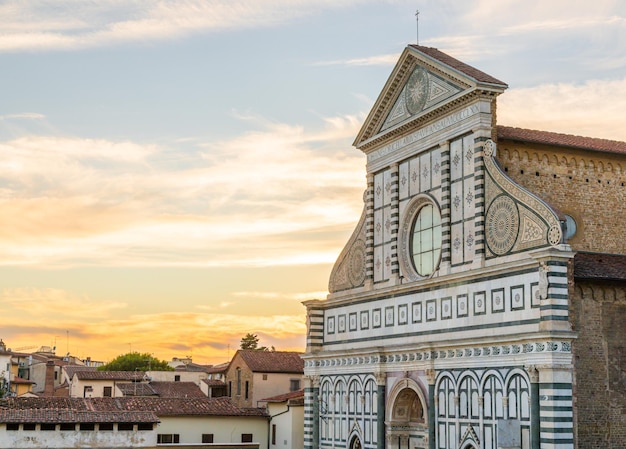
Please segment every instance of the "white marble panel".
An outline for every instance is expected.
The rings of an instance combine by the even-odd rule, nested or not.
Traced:
[[[464,262],[464,258],[463,243],[464,239],[463,226],[463,222],[451,225],[451,264],[459,264]]]
[[[474,220],[469,220],[464,222],[464,237],[465,253],[464,258],[466,262],[472,262],[474,258],[475,254],[476,238],[474,230]]]
[[[442,190],[440,187],[431,191],[430,193],[435,199],[438,203],[440,207],[441,206],[442,196]]]
[[[432,171],[430,157],[430,151],[420,156],[420,169],[421,167],[420,176],[420,191],[423,192],[430,190],[431,185]]]
[[[410,160],[409,167],[410,192],[410,195],[416,195],[420,193],[419,183],[420,181],[420,169],[419,158],[417,157]]]
[[[383,202],[384,196],[383,197],[384,188],[383,184],[384,180],[384,176],[382,172],[375,174],[374,179],[374,209],[379,208],[383,206]]]
[[[378,246],[374,248],[374,281],[377,282],[383,280],[383,269],[384,265],[383,248],[382,246]]]
[[[392,187],[391,174],[391,170],[385,170],[384,172],[383,185],[384,189],[383,198],[383,205],[387,205],[391,204],[391,193]]]
[[[405,162],[399,165],[399,199],[401,200],[407,198],[409,195],[410,176],[409,173],[409,162]]]
[[[391,206],[385,206],[383,209],[383,241],[386,243],[392,241],[391,226]]]
[[[451,184],[451,193],[450,197],[451,205],[451,220],[453,223],[459,221],[463,219],[463,208],[464,204],[463,195],[463,185],[462,181],[457,181]]]
[[[462,139],[456,139],[450,143],[450,171],[451,181],[457,180],[461,178],[463,174],[463,156]]]
[[[441,186],[441,174],[442,170],[441,163],[441,149],[442,148],[438,147],[432,151],[431,161],[432,163],[432,178],[431,187],[433,188]]]
[[[464,176],[471,175],[474,173],[474,139],[473,135],[469,135],[463,138],[463,157],[464,159],[463,164],[463,168]]]
[[[378,209],[374,211],[374,245],[378,245],[384,242],[384,224],[383,209]]]
[[[391,275],[391,258],[392,252],[391,248],[392,244],[388,243],[384,245],[384,262],[383,266],[384,268],[383,275],[385,280],[386,280],[390,279]]]
[[[474,177],[469,177],[471,178],[466,178],[463,182],[464,186],[463,191],[463,216],[465,219],[474,218],[475,212],[475,200]]]

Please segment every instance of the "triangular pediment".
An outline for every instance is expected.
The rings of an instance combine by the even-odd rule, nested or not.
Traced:
[[[409,126],[415,121],[435,115],[451,103],[460,101],[478,90],[486,90],[498,94],[507,88],[506,84],[433,48],[410,45],[405,49],[366,120],[354,143],[359,149],[375,140],[384,139],[385,135],[404,127]]]

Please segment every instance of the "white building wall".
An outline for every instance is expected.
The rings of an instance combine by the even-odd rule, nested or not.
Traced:
[[[264,417],[222,417],[218,416],[202,417],[185,416],[181,417],[160,416],[161,423],[156,428],[156,434],[179,434],[179,444],[200,444],[202,440],[202,434],[214,434],[214,443],[241,443],[241,435],[248,433],[253,434],[253,443],[258,443],[260,449],[267,449],[268,433],[268,420]]]
[[[30,449],[47,448],[51,449],[92,447],[97,448],[124,447],[156,447],[156,431],[151,431],[79,431],[60,431],[57,424],[57,430],[51,431],[41,431],[38,426],[36,431],[6,431],[6,424],[0,424],[0,449]]]

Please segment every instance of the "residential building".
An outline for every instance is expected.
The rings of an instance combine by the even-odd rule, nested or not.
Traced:
[[[304,390],[303,389],[264,399],[260,402],[265,404],[269,416],[268,443],[268,449],[275,449],[279,448],[288,449],[304,449]]]
[[[308,330],[305,358],[305,448],[335,448],[522,449],[623,448],[626,437],[624,331],[626,327],[626,143],[500,126],[496,114],[497,97],[507,89],[507,84],[434,48],[409,45],[403,52],[353,144],[367,156],[367,180],[362,217],[331,272],[327,299],[306,301]]]
[[[250,350],[238,350],[233,357],[225,373],[225,381],[229,395],[238,407],[257,407],[260,400],[270,397],[301,389],[301,385],[303,373],[303,361],[300,353],[293,352]]]
[[[239,409],[227,398],[210,399],[206,398],[135,398],[11,398],[0,403],[0,448],[25,449],[44,447],[51,448],[90,447],[94,448],[131,447],[155,448],[169,445],[218,448],[267,449],[267,415],[264,409]]]
[[[118,384],[126,384],[133,383],[137,385],[145,381],[145,373],[141,371],[116,371],[78,370],[73,372],[69,387],[70,397],[79,398],[117,397],[121,394],[118,389]]]

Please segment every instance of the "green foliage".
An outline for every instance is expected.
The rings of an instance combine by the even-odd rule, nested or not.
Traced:
[[[9,395],[9,385],[5,377],[5,371],[0,372],[0,398],[3,398]]]
[[[270,349],[264,346],[258,347],[259,339],[256,334],[248,333],[241,339],[240,349],[249,349],[263,351],[276,351],[273,345]]]
[[[100,371],[172,371],[175,370],[164,361],[159,360],[150,354],[148,353],[131,352],[117,357],[108,363],[97,368]]]
[[[248,349],[257,349],[258,347],[259,338],[256,334],[248,333],[247,333],[241,340],[240,348],[245,350]]]

